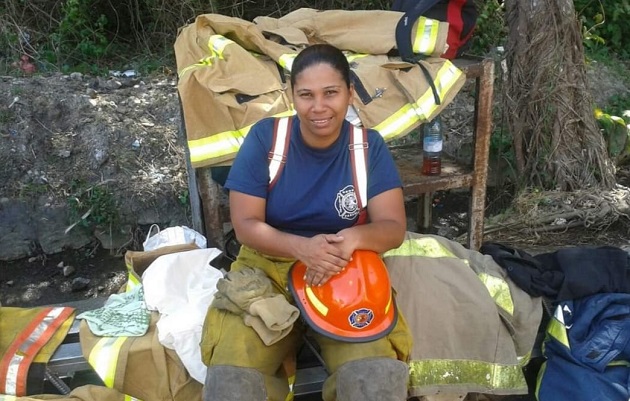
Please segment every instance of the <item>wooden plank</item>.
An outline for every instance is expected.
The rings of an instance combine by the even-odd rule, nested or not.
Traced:
[[[494,75],[494,63],[489,59],[485,59],[482,64],[483,71],[476,81],[476,90],[474,132],[473,178],[470,208],[469,237],[469,248],[476,250],[480,249],[483,239],[483,230],[485,211],[485,204],[487,180],[487,171],[489,159],[489,147],[492,130],[492,106]]]
[[[190,154],[188,146],[186,142],[185,129],[183,118],[183,112],[181,112],[182,119],[180,125],[180,135],[184,138],[185,160],[186,158],[187,177],[189,197],[189,201],[191,209],[192,228],[196,231],[203,234],[205,231],[202,208],[202,200],[197,185],[197,176],[196,171],[192,166],[190,159]]]

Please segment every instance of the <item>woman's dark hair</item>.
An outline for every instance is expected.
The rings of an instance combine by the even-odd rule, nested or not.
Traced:
[[[348,87],[350,87],[350,69],[348,61],[342,51],[332,45],[326,44],[316,44],[308,47],[301,51],[296,57],[293,62],[291,70],[290,81],[293,88],[298,75],[305,69],[312,66],[325,63],[337,70],[341,75]]]

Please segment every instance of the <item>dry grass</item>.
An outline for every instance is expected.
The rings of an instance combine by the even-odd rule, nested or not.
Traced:
[[[619,230],[627,232],[630,221],[630,188],[618,185],[613,189],[595,194],[590,190],[562,191],[524,191],[515,198],[510,209],[501,214],[488,219],[484,233],[485,240],[491,241],[499,237],[501,242],[533,244],[572,243],[576,245],[603,242],[618,243],[624,239],[619,236]]]

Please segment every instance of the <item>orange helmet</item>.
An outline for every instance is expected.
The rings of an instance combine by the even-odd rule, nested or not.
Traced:
[[[377,253],[365,250],[358,250],[353,253],[352,259],[343,271],[332,277],[322,286],[312,287],[306,284],[304,280],[306,265],[300,261],[295,262],[289,273],[289,288],[303,317],[313,329],[323,335],[337,340],[349,342],[362,342],[373,341],[386,335],[394,328],[398,317],[387,268]]]

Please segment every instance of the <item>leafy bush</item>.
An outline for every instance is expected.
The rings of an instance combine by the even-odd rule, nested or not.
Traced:
[[[83,181],[73,181],[70,189],[76,193],[67,199],[68,205],[70,212],[70,218],[73,223],[67,230],[69,230],[77,224],[86,227],[94,227],[98,226],[105,227],[110,227],[116,224],[119,220],[118,209],[112,191],[101,183],[94,185],[88,187]]]
[[[81,60],[91,60],[90,64],[97,62],[107,54],[110,43],[106,35],[107,18],[102,14],[94,13],[87,0],[67,0],[62,7],[62,18],[59,25],[50,37],[50,41],[44,47],[44,52],[48,62],[55,64],[63,70],[67,70],[72,64],[82,64]]]
[[[315,1],[297,0],[286,2],[236,2],[225,0],[110,0],[106,2],[95,0],[41,0],[37,2],[18,0],[4,0],[0,6],[0,48],[4,49],[4,61],[7,66],[26,54],[36,62],[39,70],[85,70],[92,72],[114,68],[158,69],[167,64],[172,71],[174,64],[172,48],[179,28],[193,21],[198,14],[216,13],[250,20],[261,15],[279,17],[302,7],[321,9],[391,9],[392,0],[319,0]],[[629,50],[622,40],[630,35],[630,9],[629,0],[606,2],[602,0],[575,0],[575,5],[585,28],[585,41],[592,47],[606,46],[630,58]],[[472,53],[485,55],[493,48],[504,43],[507,31],[505,24],[503,0],[475,0],[479,14],[477,25],[473,38]]]
[[[630,0],[605,1],[601,0],[574,0],[575,8],[583,25],[583,30],[586,46],[592,49],[603,45],[623,58],[630,58],[630,49],[627,45],[627,39],[630,35],[630,24],[627,23],[630,18]]]
[[[484,55],[491,51],[491,49],[504,44],[507,33],[507,27],[505,26],[503,1],[493,0],[477,0],[476,5],[479,15],[477,21],[477,25],[474,32],[472,44],[472,54]]]
[[[595,109],[595,116],[606,142],[609,156],[615,161],[617,165],[626,164],[630,159],[630,94],[623,96],[614,96],[605,110]]]

